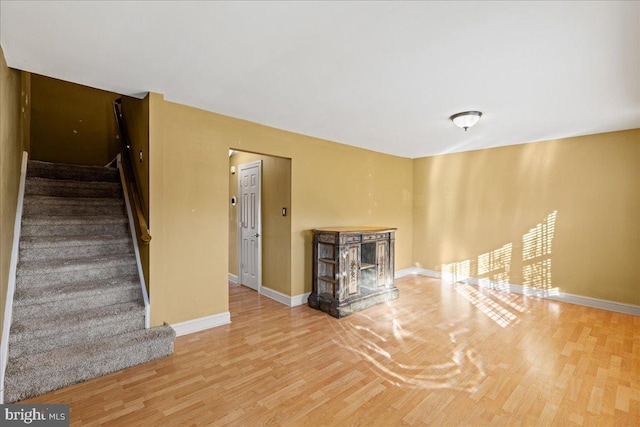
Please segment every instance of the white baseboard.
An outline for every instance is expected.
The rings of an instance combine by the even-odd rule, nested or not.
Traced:
[[[434,277],[439,280],[440,276],[440,273],[436,271],[430,270],[423,268],[414,267],[411,267],[396,271],[393,277],[396,279],[400,279],[402,277],[419,275],[417,276],[425,276]]]
[[[593,298],[571,294],[565,293],[561,293],[558,295],[545,297],[548,299],[585,306],[621,313],[640,316],[640,306]]]
[[[419,275],[432,277],[437,278],[441,277],[440,273],[432,270],[429,270],[416,267],[411,267],[406,269],[400,270],[395,273],[394,278],[400,278],[405,277],[411,275]]]
[[[411,275],[415,275],[416,274],[414,266],[409,268],[400,270],[395,272],[394,277],[395,279],[400,278]]]
[[[550,291],[531,288],[522,285],[500,282],[482,280],[478,278],[472,277],[457,281],[465,283],[475,286],[484,287],[506,291],[514,293],[584,306],[615,312],[640,316],[640,306],[629,304],[577,295],[561,292],[556,288]],[[441,279],[442,277],[441,273],[431,270],[415,268],[415,274]]]
[[[274,290],[264,286],[261,286],[261,294],[272,299],[290,307],[306,304],[310,293],[307,293],[294,296],[290,296]]]
[[[441,273],[433,270],[424,269],[420,268],[415,268],[415,274],[420,275],[441,279],[442,277]]]
[[[224,325],[231,323],[230,312],[222,313],[173,324],[169,325],[175,330],[177,336],[181,336]]]
[[[228,275],[228,280],[230,283],[237,284],[238,282],[238,276],[230,273]]]
[[[301,305],[305,305],[308,303],[308,299],[311,293],[312,292],[309,292],[302,294],[291,297],[291,302],[290,306],[292,307]]]
[[[28,161],[28,154],[25,150],[22,155],[22,160],[17,202],[14,226],[14,231],[9,270],[8,284],[6,296],[2,335],[0,349],[0,404],[4,404],[4,381],[6,368],[8,361],[8,345],[12,314],[12,306],[15,290],[21,228],[21,224],[26,177]]]
[[[290,296],[284,294],[264,286],[259,289],[261,294],[281,303],[285,305],[290,306]]]

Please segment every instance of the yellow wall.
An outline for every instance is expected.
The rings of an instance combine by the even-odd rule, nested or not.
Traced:
[[[30,151],[32,159],[55,162],[104,166],[120,152],[120,142],[116,139],[117,128],[111,103],[121,95],[38,75],[32,73],[31,80],[32,103],[31,104]]]
[[[412,261],[412,217],[411,200],[413,168],[412,160],[382,154],[280,130],[165,101],[161,95],[150,94],[150,206],[151,224],[150,267],[152,324],[178,322],[227,311],[228,291],[227,280],[229,259],[228,236],[229,213],[228,208],[229,187],[228,148],[261,153],[291,159],[291,287],[285,294],[298,295],[311,291],[311,228],[347,225],[375,225],[397,227],[396,242],[396,269],[410,268]]]
[[[161,95],[150,94],[150,229],[152,237],[150,244],[150,291],[152,324],[173,323],[228,311],[228,256],[228,212],[227,208],[228,186],[228,148],[215,143],[215,136],[201,128],[199,121],[203,114],[199,111],[164,102]]]
[[[229,167],[233,166],[237,169],[235,174],[230,174],[228,203],[229,209],[229,273],[238,275],[238,230],[237,226],[238,214],[238,205],[232,206],[230,202],[232,196],[238,197],[238,165],[244,164],[260,160],[262,164],[262,187],[261,202],[262,224],[262,286],[290,295],[291,283],[291,218],[290,214],[291,200],[291,159],[243,152],[236,152],[229,160]],[[287,208],[287,216],[282,217],[282,208]]]
[[[140,99],[124,96],[122,98],[122,108],[126,123],[131,146],[131,150],[133,158],[133,165],[140,190],[141,196],[144,202],[144,206],[148,211],[149,185],[149,161],[148,157],[149,145],[149,96],[147,95],[144,99]],[[142,152],[142,160],[140,160],[139,152]]]
[[[142,99],[122,96],[122,109],[126,124],[131,146],[131,152],[133,156],[132,163],[138,184],[143,205],[148,220],[149,202],[149,96]],[[149,282],[149,245],[139,243],[139,249],[142,267],[145,280],[148,288]],[[137,222],[135,223],[137,235],[140,235]],[[142,151],[142,162],[139,156],[140,151]]]
[[[23,151],[30,153],[30,143],[31,109],[31,73],[21,71],[21,84],[22,88],[21,93],[22,116],[21,123],[21,135]]]
[[[8,68],[0,46],[0,237],[0,335],[2,331],[2,322],[4,314],[9,275],[9,269],[13,239],[17,200],[21,166],[22,150],[21,136],[22,132],[21,117],[21,75],[19,71]]]
[[[416,159],[414,163],[414,220],[413,255],[417,266],[428,269],[497,280],[502,280],[515,284],[525,284],[551,292],[556,288],[561,292],[633,304],[640,304],[640,129],[631,130]]]

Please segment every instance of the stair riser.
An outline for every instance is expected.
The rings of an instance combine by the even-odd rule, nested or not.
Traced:
[[[128,264],[119,266],[98,266],[86,269],[67,271],[57,271],[53,270],[41,273],[26,272],[18,268],[16,286],[27,286],[33,288],[42,288],[53,285],[67,284],[114,279],[118,277],[123,277],[132,276],[138,273],[136,264]]]
[[[11,333],[9,345],[9,357],[16,357],[45,352],[55,348],[79,344],[95,338],[104,338],[145,328],[144,313],[142,309],[140,314],[136,316],[118,316],[111,319],[105,319],[103,323],[96,324],[92,324],[86,327],[80,324],[69,330],[63,330],[51,328],[46,331],[49,335],[33,337],[27,334]]]
[[[140,285],[133,287],[120,289],[116,288],[111,292],[104,294],[94,295],[90,293],[80,296],[76,296],[72,299],[63,299],[41,304],[34,304],[22,306],[14,304],[12,320],[16,322],[20,322],[26,319],[36,319],[43,316],[53,316],[89,310],[110,305],[138,301],[142,304],[140,297]]]
[[[93,168],[89,170],[80,167],[68,166],[62,166],[58,164],[41,164],[30,162],[28,166],[27,173],[27,177],[40,177],[42,178],[81,181],[120,182],[119,170],[112,168]]]
[[[36,248],[20,249],[19,258],[22,261],[65,259],[80,258],[105,255],[113,255],[133,253],[133,248],[131,244],[126,242],[115,244],[102,244],[74,246],[62,246],[43,248]]]
[[[123,223],[117,224],[90,224],[76,224],[46,225],[24,224],[22,226],[21,235],[26,237],[45,236],[57,236],[88,235],[102,235],[123,236],[129,233],[127,225]]]
[[[36,373],[32,372],[8,373],[5,380],[5,403],[9,403],[35,396],[73,384],[87,380],[169,355],[173,352],[173,337],[159,340],[139,342],[124,349],[122,348],[111,349],[98,356],[89,358],[83,365],[60,371],[52,372],[48,370],[42,370]],[[20,384],[26,383],[34,385],[29,389],[20,389]]]
[[[25,189],[25,195],[51,196],[60,197],[75,197],[79,198],[83,197],[88,198],[118,198],[122,196],[122,193],[119,187],[109,188],[76,187],[68,187],[48,185],[40,185],[27,182]]]
[[[29,215],[52,216],[80,216],[103,215],[111,215],[113,216],[125,214],[124,205],[103,204],[105,205],[95,204],[78,205],[76,204],[57,204],[35,203],[25,203],[23,209],[23,214],[29,216]]]

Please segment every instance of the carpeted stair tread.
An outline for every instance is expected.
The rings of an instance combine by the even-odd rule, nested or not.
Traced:
[[[18,277],[36,274],[54,274],[58,272],[67,272],[104,267],[108,266],[115,267],[136,264],[136,259],[129,254],[122,255],[113,255],[89,257],[85,258],[56,260],[51,260],[21,261],[18,265]]]
[[[72,235],[68,236],[28,236],[20,240],[19,249],[31,249],[54,248],[74,246],[86,246],[100,244],[107,244],[128,243],[131,237],[125,236],[99,235]]]
[[[136,301],[97,308],[80,312],[54,316],[47,316],[38,318],[37,321],[13,321],[11,328],[11,333],[9,339],[10,346],[18,342],[25,340],[40,339],[43,337],[70,331],[79,331],[83,329],[105,323],[119,322],[126,318],[133,317],[141,317],[144,328],[144,306],[140,301]]]
[[[52,196],[30,195],[24,199],[24,204],[59,204],[82,205],[82,206],[95,204],[98,205],[103,205],[124,206],[124,200],[118,198],[92,197],[68,197]]]
[[[112,292],[117,289],[134,287],[136,289],[140,288],[139,279],[135,276],[110,279],[110,280],[71,284],[54,286],[49,288],[38,288],[16,289],[14,296],[14,308],[26,305],[42,303],[37,300],[55,301],[61,299],[73,298],[80,294],[93,294],[97,295]]]
[[[31,216],[23,216],[22,225],[21,237],[40,236],[70,235],[85,234],[94,234],[98,235],[105,234],[128,234],[128,221],[126,215],[107,215],[85,216],[48,216],[35,215]]]
[[[16,290],[14,297],[13,310],[13,321],[20,321],[27,319],[34,319],[42,316],[51,315],[55,316],[67,313],[73,313],[98,307],[141,300],[140,283],[136,276],[111,279],[110,280],[58,285],[47,288],[29,288]]]
[[[117,198],[121,196],[121,186],[119,182],[87,181],[60,180],[54,179],[35,177],[26,178],[25,189],[25,195],[36,195],[66,197],[72,197],[76,198],[83,197],[88,197],[92,198],[101,197],[110,197]]]
[[[124,199],[107,197],[100,198],[88,197],[81,198],[69,197],[46,196],[31,195],[24,197],[23,215],[44,215],[51,216],[72,215],[76,216],[85,215],[124,215]]]
[[[134,344],[146,341],[150,339],[175,338],[175,332],[170,326],[161,326],[148,329],[142,329],[106,339],[102,338],[97,338],[84,343],[72,346],[62,347],[46,354],[40,353],[16,358],[9,363],[6,370],[7,374],[25,373],[30,370],[36,370],[40,368],[55,368],[61,370],[72,367],[86,356],[92,356],[104,350],[103,346],[112,347],[123,344]]]
[[[84,282],[69,284],[64,284],[42,288],[26,288],[16,289],[13,299],[13,307],[15,311],[18,308],[30,305],[38,305],[50,303],[63,300],[90,297],[97,298],[103,295],[119,292],[130,289],[140,290],[140,280],[135,276],[119,277],[107,280],[98,280],[90,282]],[[136,301],[140,298],[134,298],[128,301]]]
[[[109,336],[130,331],[131,330],[144,328],[144,304],[140,301],[105,306],[63,315],[40,317],[34,320],[22,321],[13,321],[9,338],[9,350],[15,350],[20,344],[30,340],[38,340],[36,344],[41,346],[45,337],[55,336],[56,340],[69,342],[73,339],[80,340],[98,335]],[[106,331],[98,334],[93,332],[104,325],[110,326]],[[131,327],[124,330],[118,330],[119,325],[127,325],[127,321]],[[92,334],[87,334],[87,330]],[[68,337],[70,333],[72,338]]]
[[[171,354],[173,350],[173,342],[176,332],[168,325],[149,329],[142,329],[106,338],[100,338],[76,345],[54,349],[46,353],[34,354],[10,359],[7,366],[5,384],[5,402],[13,402],[35,396],[69,385],[84,381]]]
[[[98,224],[110,224],[119,225],[128,223],[127,217],[123,215],[109,215],[87,216],[68,216],[60,218],[56,217],[40,215],[26,216],[22,220],[22,225],[50,225],[54,226],[65,225],[80,225],[89,223]]]
[[[138,273],[136,260],[134,254],[125,254],[88,257],[84,258],[52,260],[21,261],[18,265],[16,277],[16,289],[29,288],[46,288],[58,285],[105,280],[133,275]]]
[[[131,238],[123,234],[119,235],[96,235],[48,236],[30,236],[26,237],[20,241],[20,259],[24,261],[30,261],[50,259],[76,258],[133,253],[133,247],[131,243]]]
[[[64,180],[46,178],[36,177],[30,177],[26,179],[26,183],[35,187],[44,186],[62,188],[81,188],[93,190],[98,189],[119,189],[121,185],[119,182],[91,181],[86,181]]]
[[[118,169],[99,166],[91,166],[53,163],[34,160],[28,162],[27,177],[39,177],[63,180],[92,181],[104,181],[119,182],[120,178]]]

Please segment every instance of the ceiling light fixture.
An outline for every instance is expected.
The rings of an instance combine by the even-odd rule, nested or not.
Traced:
[[[482,112],[478,111],[467,111],[452,115],[450,118],[456,126],[462,128],[466,131],[478,122],[482,115]]]

